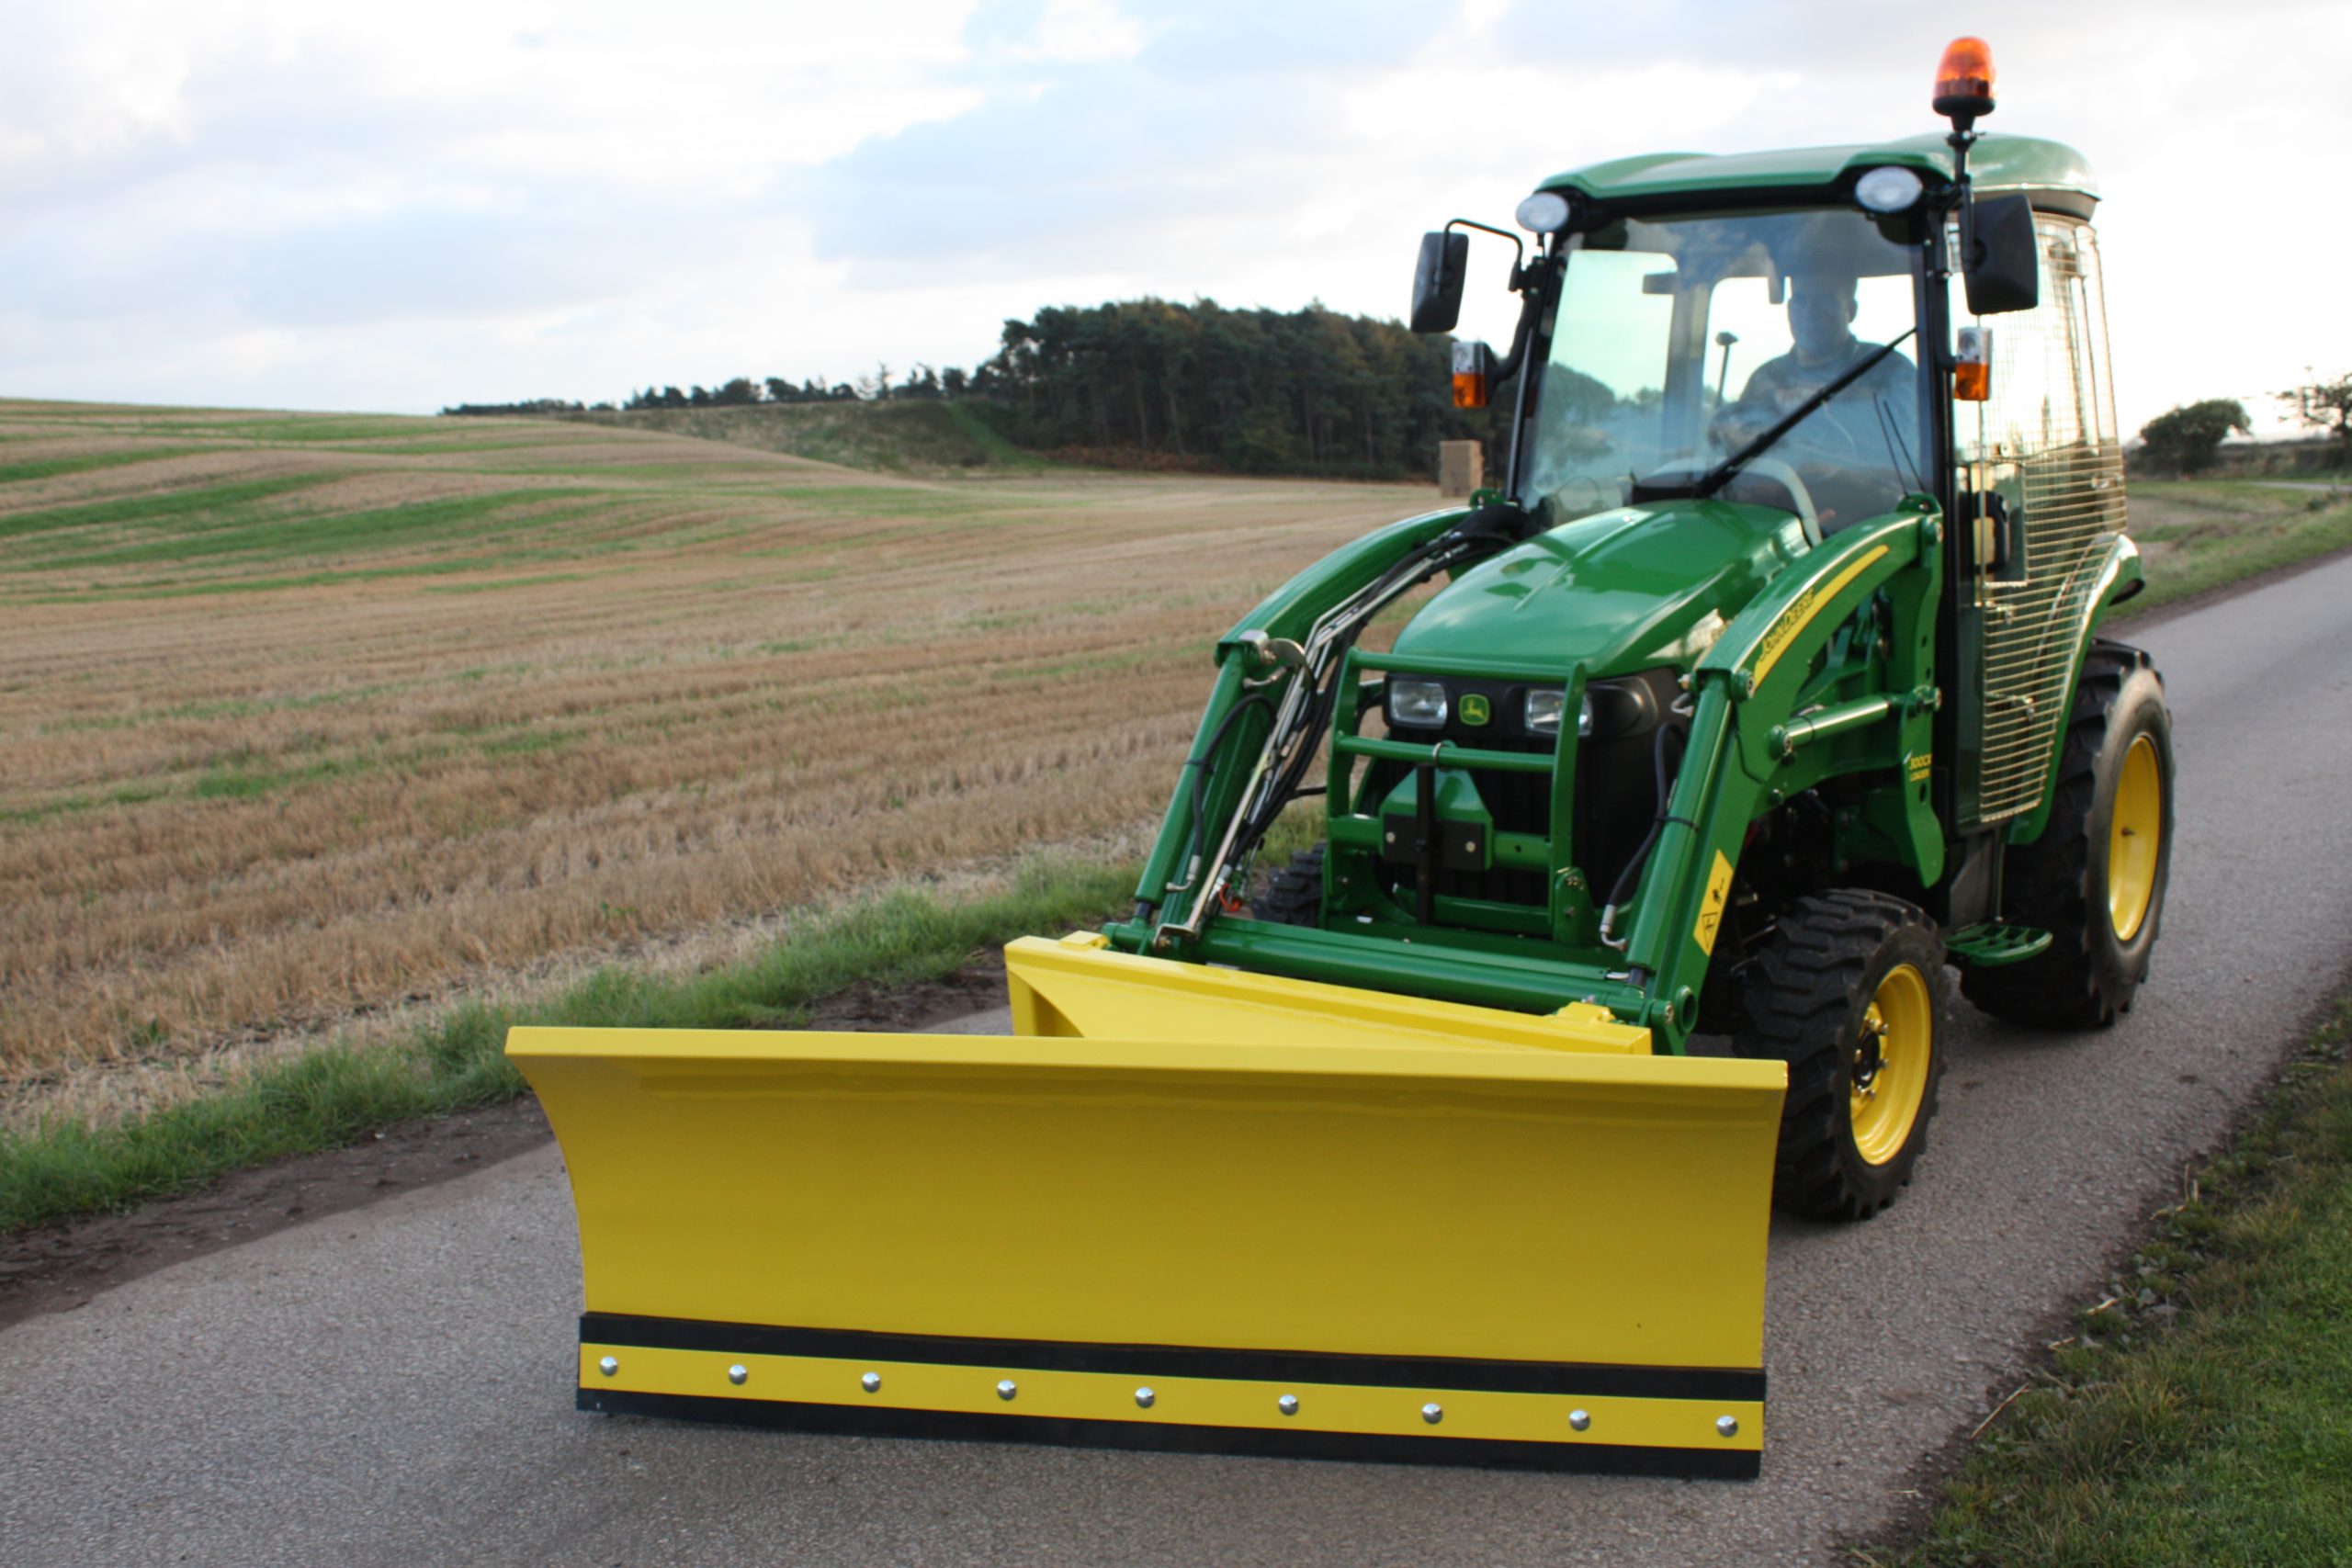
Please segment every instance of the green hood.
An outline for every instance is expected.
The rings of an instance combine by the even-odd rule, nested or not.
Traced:
[[[1565,525],[1467,570],[1434,597],[1400,632],[1394,645],[1396,655],[1489,661],[1516,669],[1555,669],[1563,675],[1580,663],[1595,677],[1628,673],[1666,664],[1690,665],[1719,626],[1699,626],[1712,614],[1728,623],[1772,577],[1807,548],[1799,522],[1783,510],[1723,502],[1679,500],[1614,510]]]

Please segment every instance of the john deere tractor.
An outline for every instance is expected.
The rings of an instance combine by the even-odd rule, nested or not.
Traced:
[[[1522,303],[1508,351],[1454,345],[1456,398],[1476,405],[1507,388],[1504,483],[1369,535],[1298,574],[1216,644],[1214,689],[1125,920],[1008,949],[1015,1033],[1006,1038],[519,1030],[514,1040],[570,1155],[588,1277],[581,1403],[857,1429],[1753,1474],[1761,1440],[1765,1203],[1834,1220],[1873,1214],[1912,1177],[1936,1103],[1951,964],[1976,1006],[2026,1027],[2095,1029],[2130,1010],[2159,929],[2172,825],[2172,750],[2162,683],[2145,654],[2100,635],[2105,613],[2140,589],[2111,403],[2089,168],[2059,144],[1974,133],[1993,102],[1990,59],[1965,39],[1947,57],[1934,101],[1951,133],[1756,155],[1633,157],[1553,175],[1521,204],[1508,284]],[[1411,324],[1454,327],[1474,224],[1457,220],[1422,242]],[[1278,818],[1319,801],[1320,842],[1279,868],[1257,863]]]
[[[2099,636],[2103,613],[2140,589],[2110,400],[2089,171],[2071,150],[2042,141],[1953,137],[1737,157],[1641,156],[1554,176],[1519,209],[1537,244],[1510,273],[1525,303],[1508,357],[1456,344],[1458,401],[1510,380],[1509,479],[1469,509],[1404,522],[1302,574],[1235,630],[1204,735],[1118,946],[1310,978],[1530,1010],[1580,998],[1652,1031],[1657,1048],[1783,1060],[1792,1071],[1775,1188],[1785,1207],[1817,1217],[1867,1217],[1908,1179],[1935,1103],[1947,961],[1980,1008],[2030,1026],[2095,1028],[2129,1010],[2156,936],[2166,874],[2172,754],[2161,682],[2144,653]],[[1278,872],[1246,921],[1229,910],[1254,846],[1324,761],[1328,840]],[[1460,224],[1425,238],[1413,309],[1418,331],[1453,326],[1468,237]],[[1385,604],[1437,578],[1445,583],[1377,653],[1363,635]]]

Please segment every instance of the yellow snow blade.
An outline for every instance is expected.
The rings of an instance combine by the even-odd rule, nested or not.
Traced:
[[[1651,1047],[1648,1031],[1616,1022],[1605,1008],[1578,1002],[1548,1018],[1115,953],[1099,933],[1078,933],[1055,942],[1025,937],[1008,945],[1005,952],[1014,1033],[1174,1042],[1206,1040],[1243,1044],[1331,1044],[1364,1048],[1398,1044],[1540,1049],[1647,1055]]]
[[[1018,1032],[1012,1037],[517,1028],[508,1041],[560,1137],[578,1208],[585,1280],[580,1370],[582,1406],[868,1431],[1730,1475],[1756,1473],[1762,1430],[1761,1335],[1768,1204],[1784,1073],[1780,1064],[1648,1055],[1645,1036],[1588,1008],[1544,1019],[1110,953],[1092,939],[1026,940],[1007,950]]]

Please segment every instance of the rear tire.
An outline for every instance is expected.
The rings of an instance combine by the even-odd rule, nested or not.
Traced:
[[[1774,931],[1737,980],[1743,1021],[1734,1040],[1737,1055],[1786,1061],[1790,1072],[1775,1166],[1774,1201],[1786,1212],[1818,1220],[1859,1220],[1876,1214],[1909,1181],[1936,1107],[1942,1061],[1939,1024],[1949,1001],[1942,942],[1934,923],[1921,909],[1885,894],[1849,888],[1796,900],[1781,914]]]
[[[1319,927],[1323,894],[1326,845],[1318,844],[1310,849],[1295,853],[1289,865],[1274,873],[1250,907],[1250,917],[1258,920],[1307,927]]]
[[[2081,675],[2045,828],[2035,842],[2007,850],[2003,917],[2052,932],[2052,945],[2040,955],[2020,964],[1966,971],[1962,993],[1982,1010],[2009,1021],[2040,1027],[2075,1030],[2107,1026],[2129,1008],[2146,976],[2162,914],[2173,834],[2173,753],[2163,682],[2145,652],[2123,645],[2103,642],[2094,647]]]

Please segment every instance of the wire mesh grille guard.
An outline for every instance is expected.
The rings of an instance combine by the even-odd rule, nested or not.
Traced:
[[[2001,491],[2010,507],[2022,509],[2023,569],[1980,579],[1977,604],[1984,615],[1984,731],[1976,794],[1980,821],[1997,822],[2034,809],[2043,794],[2051,751],[2064,721],[2071,660],[2106,541],[2126,528],[2121,453],[2111,400],[2106,325],[2096,240],[2086,225],[2044,214],[2036,222],[2042,264],[2041,303],[2033,310],[1996,318],[1992,326],[1997,344],[1991,400],[1977,405],[1973,432],[1963,413],[1957,432],[1961,460],[1974,469],[1969,488]]]

